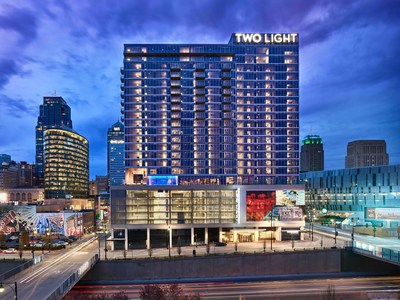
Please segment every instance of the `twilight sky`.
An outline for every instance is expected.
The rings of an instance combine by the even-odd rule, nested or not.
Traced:
[[[326,169],[343,169],[347,142],[360,139],[386,139],[391,164],[400,164],[400,0],[345,0],[341,1],[285,0],[190,0],[165,1],[159,0],[141,0],[29,1],[1,0],[0,5],[0,153],[10,154],[13,160],[34,163],[35,151],[35,126],[43,97],[56,93],[64,98],[71,107],[74,129],[90,141],[90,178],[106,174],[106,130],[120,118],[119,70],[122,65],[123,43],[227,43],[232,32],[300,33],[300,120],[301,138],[310,133],[322,135],[324,144]]]

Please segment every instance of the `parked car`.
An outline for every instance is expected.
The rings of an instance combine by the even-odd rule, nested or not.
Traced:
[[[34,245],[34,247],[39,247],[40,248],[45,246],[46,244],[43,242],[36,242]]]
[[[215,246],[218,247],[225,246],[228,244],[224,242],[215,242]]]
[[[17,252],[15,248],[9,248],[5,250],[4,249],[3,253],[8,254],[15,254]]]

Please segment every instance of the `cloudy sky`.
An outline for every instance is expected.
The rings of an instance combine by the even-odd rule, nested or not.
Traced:
[[[400,0],[307,1],[263,0],[179,0],[175,1],[147,0],[24,1],[0,0],[0,153],[10,154],[14,160],[34,162],[35,150],[35,128],[40,105],[44,96],[56,94],[62,96],[71,107],[74,129],[90,141],[90,177],[106,174],[106,131],[120,116],[119,69],[122,65],[123,43],[227,43],[232,32],[298,32],[300,37],[300,68],[301,138],[310,133],[321,135],[324,142],[326,169],[343,169],[347,142],[359,139],[386,139],[391,164],[400,164]]]

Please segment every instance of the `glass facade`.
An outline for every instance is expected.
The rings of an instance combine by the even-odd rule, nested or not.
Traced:
[[[86,138],[74,132],[67,129],[48,129],[44,131],[44,174],[45,198],[64,198],[70,195],[76,198],[83,198],[88,196],[89,180],[89,144]]]
[[[318,212],[325,208],[330,213],[341,214],[347,216],[359,218],[360,225],[366,222],[380,221],[384,227],[395,228],[400,225],[400,165],[393,165],[389,166],[371,167],[335,170],[320,172],[310,172],[301,174],[301,179],[305,182],[306,190],[306,206],[309,210],[315,208]],[[375,211],[376,209],[384,211],[386,209],[391,212],[386,214],[382,213],[380,217],[374,216],[370,216],[367,212],[371,209]]]
[[[107,159],[108,181],[109,186],[123,185],[125,178],[124,152],[124,127],[122,123],[118,122],[111,126],[108,130],[107,135]]]
[[[36,175],[37,184],[40,188],[44,186],[44,131],[49,128],[59,128],[63,126],[72,129],[71,110],[67,103],[62,97],[56,96],[50,97],[43,97],[43,105],[40,105],[40,111],[36,128],[36,157],[35,155]]]
[[[125,125],[125,158],[126,184],[145,184],[147,175],[179,175],[179,185],[208,184],[293,184],[297,182],[299,171],[299,88],[298,41],[296,33],[293,38],[278,42],[274,39],[261,44],[257,39],[246,42],[241,41],[233,35],[229,44],[124,44],[124,66],[121,70],[122,112]]]
[[[126,215],[123,215],[123,221],[118,217],[112,221],[117,224],[122,224],[126,218],[126,224],[224,224],[237,223],[237,207],[236,190],[220,190],[176,189],[160,190],[147,189],[145,190],[127,190],[126,198],[120,204],[126,206]]]

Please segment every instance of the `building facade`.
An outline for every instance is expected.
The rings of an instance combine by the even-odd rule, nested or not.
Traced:
[[[389,156],[386,150],[386,142],[383,140],[356,140],[348,143],[347,148],[347,153],[345,161],[345,168],[353,168],[375,166],[381,166],[389,164]]]
[[[301,178],[306,184],[306,206],[308,211],[314,209],[319,212],[325,209],[332,215],[340,215],[347,219],[343,223],[348,224],[356,218],[358,226],[367,224],[384,228],[391,229],[397,237],[397,229],[400,224],[400,165],[383,166],[345,169],[327,171],[302,173]]]
[[[44,130],[44,185],[46,198],[66,198],[70,197],[85,198],[88,196],[89,182],[89,144],[87,139],[68,128],[52,128]]]
[[[233,34],[228,44],[124,44],[124,66],[121,70],[123,116],[125,127],[125,184],[145,184],[147,175],[179,175],[180,184],[289,184],[297,182],[299,171],[299,115],[298,34]]]
[[[0,166],[2,166],[4,162],[4,164],[10,164],[11,160],[11,156],[7,154],[0,154]]]
[[[300,157],[300,172],[320,171],[324,171],[324,152],[322,140],[321,136],[315,135],[307,135],[302,141]]]
[[[124,138],[124,126],[121,122],[117,122],[108,129],[107,136],[107,161],[108,181],[108,185],[111,186],[122,185],[125,179],[125,175],[124,152],[125,154],[124,145],[125,147]]]
[[[304,220],[301,206],[305,205],[304,198],[304,186],[300,185],[203,185],[173,185],[178,180],[177,176],[150,176],[152,184],[145,186],[136,185],[111,187],[111,218],[113,249],[125,249],[167,247],[222,241],[227,242],[256,242],[267,239],[286,240],[294,239],[298,240],[303,238],[301,231],[304,227]]]
[[[71,110],[67,103],[62,97],[56,96],[48,96],[43,98],[43,104],[41,105],[36,128],[36,154],[35,159],[36,171],[36,175],[37,185],[40,187],[44,187],[44,131],[49,128],[60,128],[62,127],[72,129]]]
[[[299,173],[299,93],[298,34],[242,34],[233,34],[228,44],[124,44],[124,66],[121,70],[122,111],[125,128],[125,186],[111,187],[111,222],[114,248],[154,247],[166,245],[191,244],[198,240],[204,242],[224,240],[234,242],[256,241],[260,238],[286,239],[290,228],[296,232],[295,240],[301,238],[300,231],[304,223],[299,205],[301,201],[278,201],[278,193],[283,198],[304,198],[304,190],[297,186]],[[285,220],[285,208],[289,217]]]

